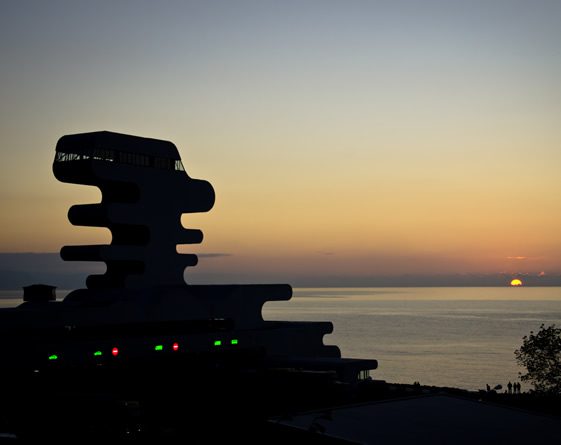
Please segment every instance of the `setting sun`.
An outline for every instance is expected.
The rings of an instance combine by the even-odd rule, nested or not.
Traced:
[[[522,286],[523,283],[522,282],[520,279],[513,279],[510,283],[511,286]]]

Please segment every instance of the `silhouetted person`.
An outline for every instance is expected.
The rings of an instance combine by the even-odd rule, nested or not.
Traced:
[[[490,385],[488,384],[486,384],[486,388],[487,392],[490,392],[491,390]]]
[[[513,386],[511,382],[509,381],[507,385],[508,390],[508,394],[512,394],[512,390]]]

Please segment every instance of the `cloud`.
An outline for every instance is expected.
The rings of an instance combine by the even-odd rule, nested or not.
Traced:
[[[509,259],[518,260],[525,260],[529,258],[525,256],[508,256],[505,258]]]
[[[85,286],[85,280],[88,275],[104,273],[106,267],[104,263],[96,262],[64,262],[60,257],[59,253],[0,253],[0,289],[20,289],[24,286],[35,283],[41,283],[54,285],[61,289],[79,288]]]
[[[295,287],[304,286],[319,287],[342,286],[346,287],[357,286],[361,287],[378,286],[384,287],[405,286],[505,286],[513,276],[523,277],[527,286],[561,286],[561,274],[557,272],[546,273],[540,272],[511,274],[506,272],[502,274],[436,274],[431,272],[412,274],[369,273],[368,271],[348,272],[331,271],[322,269],[311,271],[297,264],[287,268],[277,268],[275,263],[272,268],[235,267],[239,260],[235,258],[223,261],[218,259],[232,257],[232,254],[222,252],[198,253],[201,258],[209,259],[203,267],[187,268],[185,272],[186,281],[191,284],[267,283],[289,283]],[[84,287],[86,277],[91,274],[105,273],[105,264],[97,262],[63,262],[58,253],[0,253],[0,289],[20,290],[23,286],[35,283],[53,284],[60,289],[72,289]],[[324,255],[330,252],[315,252]]]
[[[27,253],[0,253],[0,289],[20,289],[24,286],[35,283],[41,283],[54,285],[61,289],[71,289],[84,287],[87,276],[94,274],[103,274],[107,266],[102,262],[83,262],[63,261],[58,253]],[[209,259],[227,257],[232,255],[228,253],[218,252],[214,253],[204,253],[196,254],[200,258]]]
[[[228,257],[233,255],[229,253],[198,253],[197,256],[201,258],[209,258]]]

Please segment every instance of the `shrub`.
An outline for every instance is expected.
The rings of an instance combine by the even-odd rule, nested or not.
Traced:
[[[557,328],[553,325],[545,327],[543,323],[537,333],[531,331],[529,336],[524,336],[522,346],[514,352],[518,365],[525,367],[527,371],[525,374],[520,373],[520,377],[523,382],[527,382],[532,383],[536,392],[552,394],[561,394],[561,329]]]

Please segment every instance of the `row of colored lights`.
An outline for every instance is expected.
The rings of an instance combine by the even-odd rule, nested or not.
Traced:
[[[118,347],[113,347],[111,350],[111,356],[117,357],[120,352]],[[158,344],[154,346],[154,351],[164,351],[164,344]],[[174,342],[170,348],[174,351],[179,351],[179,342]],[[223,345],[222,340],[214,340],[213,344],[215,347],[219,347]],[[98,350],[93,353],[93,357],[99,357],[103,356],[103,352],[100,350]],[[52,354],[47,358],[50,360],[58,360],[59,356],[56,354]],[[230,342],[231,345],[238,345],[238,339],[231,339]]]

